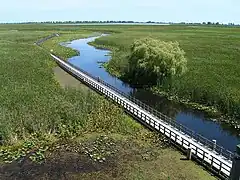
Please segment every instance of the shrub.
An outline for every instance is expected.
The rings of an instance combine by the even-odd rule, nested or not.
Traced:
[[[140,80],[146,79],[150,80],[154,84],[158,83],[162,84],[164,80],[173,78],[175,76],[179,76],[183,74],[186,70],[186,66],[187,62],[186,58],[184,57],[185,53],[179,46],[179,42],[166,42],[149,38],[145,38],[134,41],[131,47],[129,59],[129,73]]]

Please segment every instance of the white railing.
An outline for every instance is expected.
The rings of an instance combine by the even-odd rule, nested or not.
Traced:
[[[228,178],[232,167],[232,163],[233,153],[215,144],[211,144],[211,141],[195,133],[182,125],[177,123],[170,118],[157,111],[153,109],[147,105],[132,97],[122,92],[100,79],[95,77],[81,69],[69,63],[62,60],[54,54],[50,54],[55,60],[58,65],[70,74],[84,83],[96,91],[106,96],[114,101],[124,108],[127,112],[149,127],[163,134],[170,139],[173,143],[179,147],[184,150],[191,148],[193,156],[197,160],[209,168],[223,178]]]

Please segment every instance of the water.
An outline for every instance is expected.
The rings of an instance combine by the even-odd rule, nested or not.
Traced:
[[[238,132],[234,129],[225,124],[220,124],[211,120],[204,115],[204,113],[185,108],[166,99],[153,94],[152,93],[142,89],[135,89],[131,87],[127,84],[106,72],[104,68],[100,68],[99,62],[105,62],[109,61],[111,57],[107,55],[109,55],[110,51],[97,49],[91,46],[86,43],[93,41],[99,37],[90,37],[90,38],[75,40],[71,42],[63,45],[72,48],[80,52],[80,55],[69,58],[69,62],[75,65],[110,84],[114,86],[120,90],[131,95],[153,107],[157,109],[161,112],[174,119],[178,122],[184,125],[207,138],[211,140],[216,139],[218,144],[229,150],[234,151],[236,146],[240,141],[240,137],[238,137]]]

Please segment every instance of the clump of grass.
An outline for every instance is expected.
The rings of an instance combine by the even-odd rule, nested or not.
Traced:
[[[102,162],[106,161],[108,157],[114,156],[114,154],[119,150],[116,148],[116,144],[114,140],[105,135],[99,137],[92,142],[88,142],[84,144],[83,145],[83,149],[85,154],[90,157],[93,161],[102,163]]]
[[[45,158],[45,153],[49,148],[49,144],[48,139],[42,138],[37,137],[36,134],[34,134],[27,140],[24,141],[18,144],[13,146],[9,146],[3,147],[0,149],[0,161],[6,163],[12,163],[13,161],[17,161],[20,163],[27,160],[26,159],[32,160],[30,161],[37,163],[39,163],[40,164],[44,162]]]

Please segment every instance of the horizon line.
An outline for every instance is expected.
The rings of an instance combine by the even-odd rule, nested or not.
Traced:
[[[48,23],[52,24],[63,23],[69,24],[67,23],[87,23],[85,24],[92,23],[96,24],[99,23],[107,23],[105,24],[112,23],[118,23],[122,24],[124,23],[129,24],[133,23],[140,24],[138,23],[153,24],[191,24],[208,25],[240,25],[240,24],[236,24],[231,22],[226,23],[214,22],[209,21],[195,22],[183,22],[185,21],[179,22],[175,22],[149,21],[141,21],[123,20],[67,20],[63,21],[55,20],[50,20],[46,21],[28,21],[10,22],[0,22],[0,24],[28,24],[32,23],[32,24],[36,23],[36,24],[40,23],[44,23],[48,24]]]

